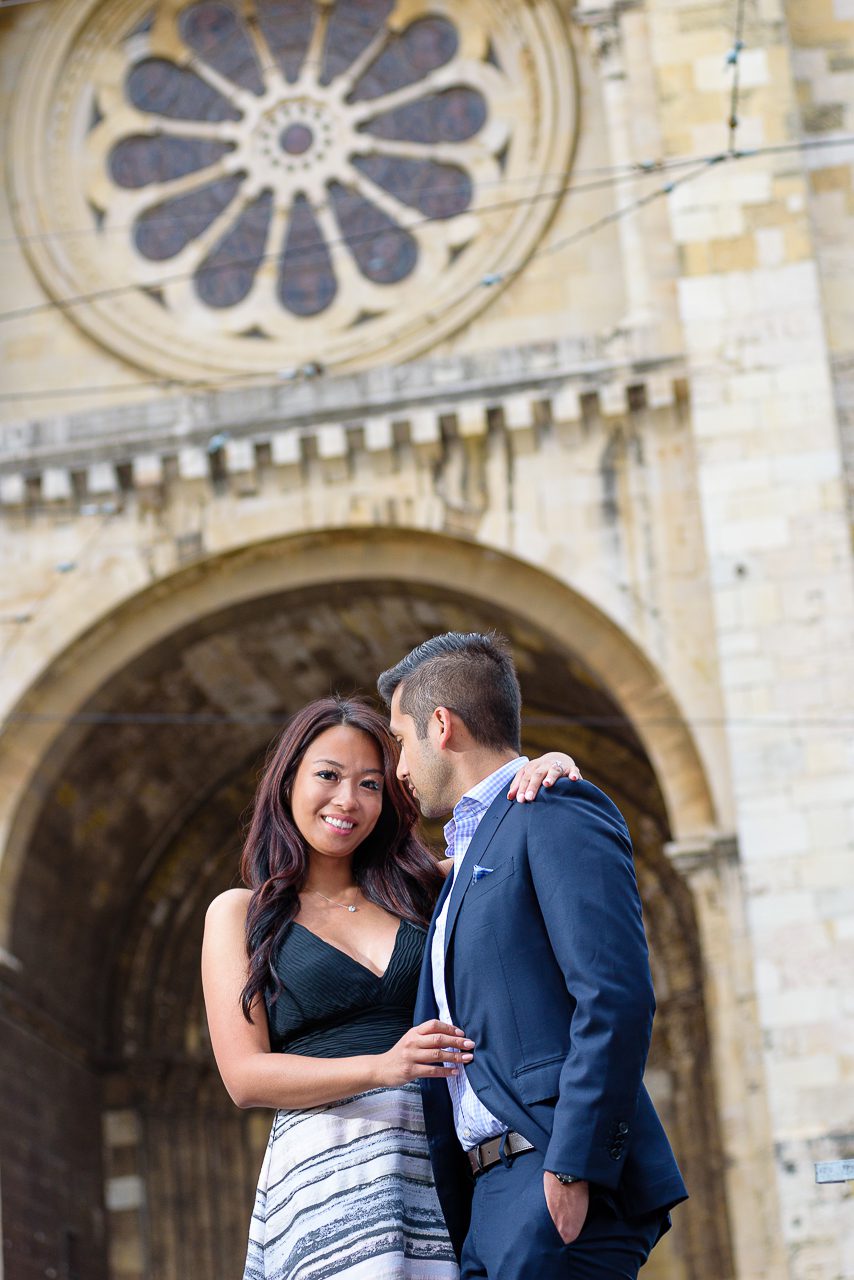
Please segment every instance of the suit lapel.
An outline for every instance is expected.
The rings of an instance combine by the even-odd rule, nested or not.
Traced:
[[[507,799],[503,791],[493,802],[481,820],[457,872],[450,896],[444,943],[446,960],[455,923],[465,894],[470,884],[473,868],[484,854],[503,820],[512,807],[514,802]]]
[[[437,1016],[437,1012],[432,973],[432,949],[437,919],[452,888],[452,878],[450,872],[441,889],[428,930],[424,953],[424,962],[422,966],[416,1000],[416,1024]]]

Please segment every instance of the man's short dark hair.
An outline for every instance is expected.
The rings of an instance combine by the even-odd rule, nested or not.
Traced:
[[[414,720],[419,739],[425,737],[432,712],[438,706],[445,706],[460,717],[477,743],[492,747],[508,747],[520,752],[521,693],[508,641],[497,633],[465,633],[449,632],[429,639],[415,648],[393,667],[382,673],[377,682],[378,692],[389,707],[396,688],[401,687],[400,710]]]

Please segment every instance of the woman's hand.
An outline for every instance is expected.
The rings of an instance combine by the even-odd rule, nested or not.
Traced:
[[[540,787],[550,787],[561,777],[565,776],[573,780],[580,780],[582,776],[572,757],[563,752],[550,752],[530,761],[517,772],[507,793],[507,798],[511,800],[515,798],[520,804],[535,799]]]
[[[433,1019],[411,1029],[385,1054],[377,1055],[377,1081],[379,1086],[399,1086],[421,1077],[447,1077],[459,1074],[461,1068],[446,1065],[448,1059],[458,1060],[462,1065],[472,1061],[474,1044],[460,1029]]]

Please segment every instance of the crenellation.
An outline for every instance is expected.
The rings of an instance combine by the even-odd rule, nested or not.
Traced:
[[[199,448],[188,447],[178,450],[178,473],[181,480],[189,481],[208,480],[210,473],[210,465],[207,453]]]
[[[133,458],[131,464],[131,473],[133,485],[136,489],[144,490],[161,486],[164,482],[166,471],[166,466],[163,458],[156,454],[148,454],[142,453]]]
[[[112,495],[118,493],[120,487],[118,474],[114,465],[110,463],[101,462],[92,464],[87,470],[86,481],[87,493],[95,497],[103,495]]]
[[[74,496],[71,475],[69,469],[58,467],[47,467],[41,474],[41,498],[48,503],[69,503]]]
[[[371,417],[365,420],[364,429],[364,440],[366,449],[372,454],[387,453],[392,451],[394,444],[394,435],[392,419],[384,417]]]
[[[254,473],[256,469],[255,441],[244,439],[236,440],[230,439],[223,442],[225,469],[228,474],[234,476]]]

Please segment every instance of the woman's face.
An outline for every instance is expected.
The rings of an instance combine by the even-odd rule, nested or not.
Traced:
[[[384,776],[379,746],[371,736],[351,726],[341,725],[324,730],[310,743],[297,770],[291,794],[291,810],[294,822],[311,852],[325,858],[349,858],[375,827],[381,813]]]

